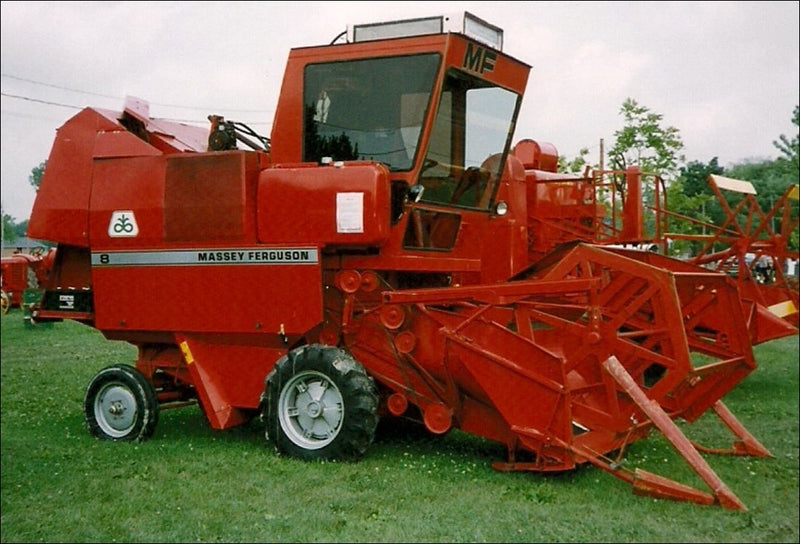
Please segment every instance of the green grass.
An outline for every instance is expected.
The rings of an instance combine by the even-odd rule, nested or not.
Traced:
[[[133,363],[137,352],[132,346],[106,340],[97,331],[70,321],[49,327],[25,328],[19,309],[2,317],[2,471],[2,542],[621,542],[799,542],[798,336],[779,340],[755,347],[759,368],[725,398],[726,405],[775,456],[771,458],[705,456],[712,468],[749,509],[745,513],[636,496],[627,484],[591,466],[558,475],[494,472],[491,463],[502,458],[504,448],[456,431],[439,438],[382,425],[366,457],[358,463],[304,462],[276,455],[258,422],[225,431],[213,431],[197,406],[163,412],[153,438],[141,444],[98,441],[90,436],[83,421],[82,402],[86,385],[97,371],[112,363]],[[627,454],[628,467],[641,467],[695,486],[691,470],[660,433],[634,445]],[[683,426],[690,437],[704,443],[719,438],[721,423],[705,416],[693,426]]]

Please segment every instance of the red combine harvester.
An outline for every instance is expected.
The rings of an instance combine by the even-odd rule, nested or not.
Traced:
[[[454,428],[505,445],[509,456],[494,467],[506,471],[564,471],[589,463],[631,484],[635,493],[746,510],[698,452],[708,450],[687,440],[675,420],[692,422],[711,410],[737,438],[728,453],[768,457],[771,453],[746,431],[720,400],[756,367],[746,317],[734,281],[725,274],[648,252],[603,246],[643,241],[642,172],[625,171],[627,201],[617,218],[593,180],[558,179],[555,148],[528,140],[510,145],[530,67],[502,52],[503,31],[465,12],[456,17],[436,17],[348,27],[347,42],[291,50],[269,140],[241,125],[210,115],[211,131],[150,118],[146,102],[130,99],[123,112],[86,108],[59,129],[29,223],[29,236],[58,243],[55,266],[34,316],[37,320],[74,319],[139,348],[136,364],[103,368],[89,383],[83,406],[91,434],[109,440],[145,440],[153,434],[160,410],[197,400],[213,429],[227,429],[260,417],[277,451],[305,459],[360,458],[372,443],[379,418],[412,418],[437,435]],[[709,493],[619,462],[629,445],[660,429],[707,485]],[[603,235],[609,210],[623,225]],[[227,295],[223,308],[207,294],[210,287]]]

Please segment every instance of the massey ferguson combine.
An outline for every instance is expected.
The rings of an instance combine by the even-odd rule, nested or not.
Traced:
[[[566,179],[556,172],[557,153],[552,146],[524,139],[513,145],[514,127],[531,67],[501,52],[503,31],[465,12],[456,17],[436,17],[348,27],[346,42],[290,51],[270,139],[212,114],[210,130],[150,118],[146,102],[130,99],[122,112],[85,108],[59,129],[29,224],[29,236],[57,243],[56,262],[35,315],[36,320],[76,320],[138,347],[136,364],[103,368],[89,383],[83,408],[90,433],[104,440],[145,440],[153,434],[161,410],[198,401],[212,428],[227,429],[260,418],[279,452],[305,459],[356,459],[367,453],[380,418],[412,418],[437,435],[456,429],[505,445],[508,456],[493,466],[502,471],[565,471],[589,463],[629,483],[638,494],[746,510],[700,454],[709,452],[769,457],[770,453],[726,408],[721,399],[755,369],[750,324],[734,281],[728,275],[653,253],[609,246],[643,242],[645,174],[635,169],[607,175],[625,176],[624,206],[617,210],[602,188],[604,178]],[[640,469],[627,470],[621,462],[629,447],[655,430],[662,432],[709,488],[704,491]],[[693,422],[708,411],[717,415],[735,437],[731,449],[710,448],[692,443],[675,422]]]

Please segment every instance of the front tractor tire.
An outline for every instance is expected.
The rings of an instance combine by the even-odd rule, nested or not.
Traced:
[[[378,420],[378,394],[373,379],[368,376],[363,366],[344,350],[315,344],[301,347],[291,351],[279,360],[272,372],[267,376],[261,415],[266,425],[266,435],[274,444],[278,452],[305,460],[356,460],[362,457],[374,439]]]
[[[152,436],[158,421],[159,405],[154,388],[144,375],[131,365],[114,365],[103,369],[95,375],[88,386],[84,400],[84,410],[86,423],[91,434],[99,439],[118,441],[143,441]]]

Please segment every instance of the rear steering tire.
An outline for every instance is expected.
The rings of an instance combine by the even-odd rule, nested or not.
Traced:
[[[294,349],[280,359],[266,380],[265,392],[262,398],[262,420],[266,422],[267,436],[281,453],[305,460],[327,459],[356,460],[362,457],[374,439],[377,425],[378,396],[376,386],[361,364],[342,349],[314,344]]]
[[[154,388],[141,372],[129,365],[115,365],[106,368],[97,373],[88,386],[84,400],[84,410],[86,423],[91,434],[100,439],[118,441],[143,441],[152,436],[158,421],[159,405]]]

